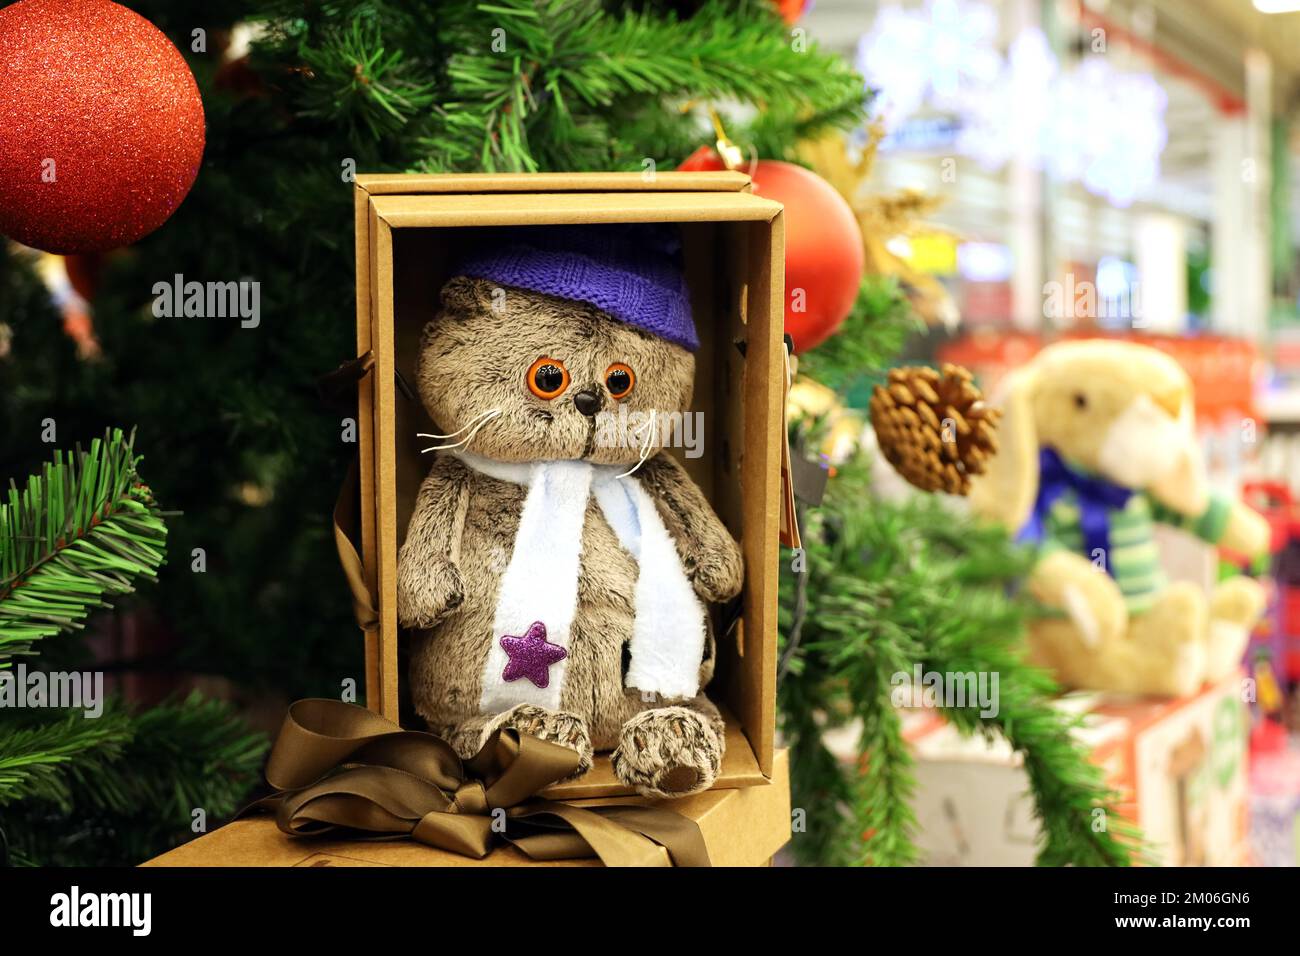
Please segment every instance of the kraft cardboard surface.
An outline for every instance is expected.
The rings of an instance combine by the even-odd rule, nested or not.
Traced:
[[[394,195],[375,197],[372,201],[377,217],[392,228],[443,228],[626,222],[769,221],[781,208],[777,203],[746,193],[615,193],[595,192],[590,193],[451,195]]]
[[[412,383],[420,330],[435,312],[438,290],[449,274],[454,255],[472,233],[505,225],[657,221],[681,224],[688,281],[700,339],[694,406],[708,429],[699,458],[674,451],[742,546],[747,571],[738,621],[718,621],[718,663],[709,694],[724,709],[728,722],[727,753],[716,788],[748,787],[771,776],[774,767],[777,574],[783,417],[784,230],[781,205],[751,194],[748,177],[739,173],[666,173],[653,176],[610,174],[358,176],[356,193],[358,354],[373,352],[375,368],[359,387],[359,427],[361,551],[380,623],[366,635],[367,706],[407,726],[420,726],[404,706],[403,639],[396,622],[396,561],[418,487],[429,468],[414,434],[435,431],[418,402],[404,394],[403,383]],[[592,772],[550,792],[564,799],[626,793],[600,758]]]
[[[411,841],[355,841],[291,837],[280,832],[269,817],[257,817],[234,822],[141,865],[161,867],[225,867],[418,866],[422,867],[515,866],[601,866],[595,858],[537,863],[510,846],[499,847],[482,861],[430,848]],[[667,807],[690,817],[700,826],[713,866],[763,866],[790,839],[790,808],[787,751],[776,752],[771,782],[741,790],[714,790],[673,801],[632,798],[572,801],[581,807],[624,802]],[[660,862],[667,863],[667,853],[660,848]]]
[[[752,189],[749,175],[739,172],[670,172],[652,174],[635,172],[586,174],[582,173],[460,174],[364,174],[356,177],[356,186],[370,195],[401,193],[480,193],[513,192],[521,193],[613,191],[622,192],[652,191],[661,192],[677,191],[738,192]]]

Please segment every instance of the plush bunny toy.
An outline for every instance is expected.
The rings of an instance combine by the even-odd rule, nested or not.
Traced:
[[[1171,524],[1243,554],[1254,555],[1266,550],[1270,530],[1262,517],[1242,504],[1209,493],[1193,428],[1191,382],[1176,361],[1156,349],[1115,340],[1078,340],[1051,345],[1007,380],[998,454],[970,493],[973,509],[1041,544],[1041,556],[1029,580],[1030,592],[1057,615],[1035,622],[1030,633],[1031,656],[1071,687],[1164,695],[1186,695],[1239,666],[1250,632],[1263,612],[1264,598],[1259,583],[1239,575],[1220,584],[1209,598],[1192,583],[1166,583],[1153,534],[1153,522]]]
[[[441,309],[423,332],[417,375],[422,402],[442,432],[398,557],[398,618],[414,631],[409,677],[415,709],[464,756],[471,756],[493,730],[504,725],[576,749],[585,773],[595,751],[608,751],[618,779],[644,795],[676,796],[709,788],[723,755],[723,719],[701,690],[712,675],[714,646],[705,602],[730,600],[742,589],[741,550],[681,466],[660,448],[671,432],[664,426],[690,407],[697,342],[675,228],[646,225],[524,227],[496,232],[491,244],[470,252],[441,290]]]

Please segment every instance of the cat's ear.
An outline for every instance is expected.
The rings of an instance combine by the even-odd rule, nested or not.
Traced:
[[[465,276],[455,276],[444,284],[439,294],[441,306],[444,312],[454,317],[466,317],[490,310],[492,306],[495,284],[487,280]]]

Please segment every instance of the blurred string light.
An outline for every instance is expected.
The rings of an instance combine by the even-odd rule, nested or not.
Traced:
[[[1002,69],[1002,57],[997,45],[997,16],[993,8],[984,3],[965,2],[961,0],[928,0],[923,11],[892,5],[881,8],[870,31],[859,40],[858,63],[869,68],[863,72],[871,84],[881,90],[881,105],[886,120],[909,117],[928,105],[939,110],[960,111],[969,103],[971,90],[985,87],[996,80]]]
[[[973,282],[1004,282],[1010,279],[1013,271],[1013,259],[1009,247],[1001,243],[972,241],[962,242],[958,249],[958,269],[963,278]]]
[[[1159,177],[1159,159],[1167,140],[1167,95],[1151,74],[1120,72],[1102,57],[1090,57],[1071,69],[1064,69],[1040,28],[1025,28],[1013,39],[1005,55],[998,49],[997,10],[983,0],[928,0],[923,7],[884,6],[858,45],[857,64],[870,85],[880,89],[881,116],[891,130],[906,131],[909,120],[921,113],[955,116],[952,147],[991,170],[1002,168],[1013,156],[1020,156],[1064,181],[1075,181],[1118,206],[1126,206]],[[898,149],[916,138],[903,133],[886,139],[881,148]]]
[[[1097,314],[1098,323],[1105,328],[1126,328],[1136,320],[1141,320],[1141,305],[1138,269],[1135,264],[1114,256],[1103,256],[1098,262],[1096,270]]]
[[[1282,14],[1300,12],[1300,0],[1253,0],[1254,7],[1263,14]]]

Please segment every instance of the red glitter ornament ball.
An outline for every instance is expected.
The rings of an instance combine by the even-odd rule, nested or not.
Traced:
[[[56,253],[99,251],[131,244],[156,229],[172,215],[189,191],[197,175],[205,143],[203,107],[197,86],[181,54],[157,28],[134,12],[108,0],[23,0],[0,10],[0,233],[29,246]]]

